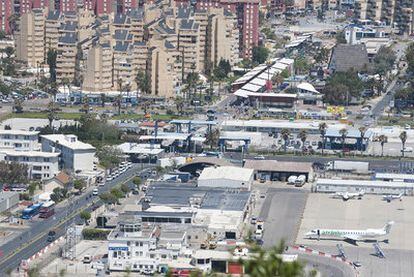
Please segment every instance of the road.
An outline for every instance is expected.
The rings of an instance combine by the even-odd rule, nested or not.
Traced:
[[[0,276],[5,276],[6,272],[17,267],[23,259],[27,259],[49,244],[47,241],[47,232],[53,228],[56,232],[56,238],[65,234],[65,227],[75,222],[80,222],[79,213],[86,208],[91,209],[90,205],[94,202],[99,206],[103,204],[98,198],[94,199],[90,192],[69,200],[64,204],[56,207],[54,216],[47,219],[42,219],[36,218],[30,223],[30,228],[24,232],[16,239],[11,240],[0,247],[3,254],[0,260]],[[99,188],[100,193],[108,191],[115,186],[128,180],[144,171],[149,171],[153,166],[145,164],[142,169],[140,165],[134,164],[130,169],[113,181],[106,182],[105,186]]]

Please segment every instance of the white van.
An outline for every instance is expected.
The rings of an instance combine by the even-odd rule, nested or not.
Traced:
[[[287,184],[290,185],[294,185],[298,177],[294,175],[290,176],[287,180]]]
[[[306,181],[306,176],[304,175],[299,175],[295,182],[295,186],[298,187],[300,187],[304,185]]]

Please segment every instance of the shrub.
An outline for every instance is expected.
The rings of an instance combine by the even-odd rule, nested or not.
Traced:
[[[110,232],[110,230],[106,230],[91,228],[84,228],[82,232],[83,238],[86,240],[106,240]]]

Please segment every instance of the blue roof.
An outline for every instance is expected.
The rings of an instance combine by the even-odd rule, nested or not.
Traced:
[[[338,138],[343,136],[340,133],[340,129],[336,128],[328,128],[326,132],[326,137],[336,137]],[[347,130],[347,138],[360,138],[361,136],[359,129],[355,128],[350,128],[348,129]],[[368,138],[372,136],[372,131],[368,130],[367,130],[364,135],[365,138]]]

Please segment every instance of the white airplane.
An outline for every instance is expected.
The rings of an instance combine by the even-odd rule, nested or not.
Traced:
[[[397,195],[391,195],[393,194],[387,195],[383,195],[383,200],[388,202],[388,203],[394,200],[398,200],[397,199],[401,201],[402,201],[402,199],[403,193],[401,193]]]
[[[335,198],[341,198],[345,201],[349,200],[350,199],[356,198],[361,199],[364,195],[365,194],[364,190],[360,190],[362,191],[354,193],[346,192],[337,192],[332,196]]]
[[[379,229],[354,230],[329,229],[314,229],[305,234],[307,238],[318,238],[316,239],[325,238],[329,239],[332,238],[341,238],[350,240],[355,242],[358,241],[369,240],[388,235],[390,231],[391,227],[395,222],[389,220],[383,228]]]

